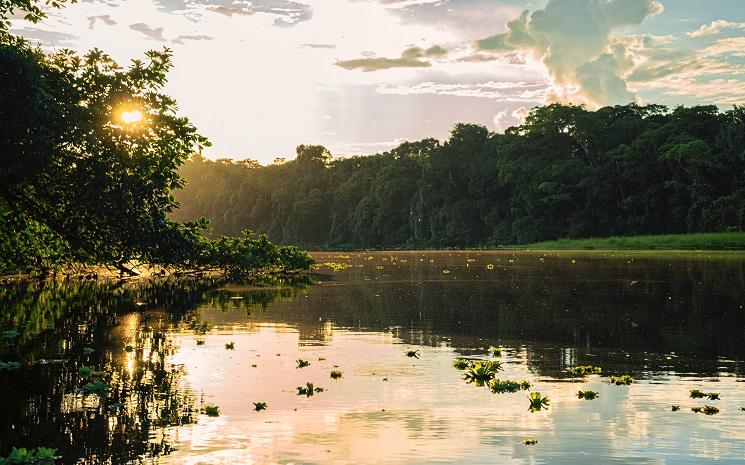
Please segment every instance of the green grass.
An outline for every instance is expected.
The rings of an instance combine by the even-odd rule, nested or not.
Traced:
[[[745,232],[726,232],[722,233],[706,233],[615,237],[551,241],[541,242],[519,247],[534,250],[574,250],[589,249],[612,250],[745,250]]]

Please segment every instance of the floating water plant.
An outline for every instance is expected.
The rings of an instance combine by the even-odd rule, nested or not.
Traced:
[[[514,381],[508,380],[504,380],[494,379],[489,382],[488,386],[493,393],[513,393],[519,391],[521,388],[521,384]]]
[[[334,370],[330,372],[330,377],[333,379],[338,379],[342,378],[342,372],[338,370]]]
[[[490,347],[489,348],[489,353],[494,357],[500,357],[501,355],[501,348],[500,348],[492,346]]]
[[[93,371],[90,367],[84,365],[80,367],[79,368],[79,372],[80,376],[85,377],[87,377],[91,375]]]
[[[20,363],[18,362],[12,361],[10,362],[0,362],[0,371],[7,370],[7,371],[16,370],[20,368]]]
[[[471,363],[469,360],[463,359],[457,359],[453,361],[453,365],[456,369],[460,370],[464,370],[469,367]]]
[[[584,390],[586,391],[578,391],[577,395],[579,399],[589,400],[593,400],[597,398],[599,394],[597,392],[589,390]]]
[[[86,384],[82,387],[82,391],[86,394],[94,394],[100,396],[105,396],[107,391],[109,387],[107,383],[99,380],[95,382]]]
[[[520,382],[520,388],[523,390],[530,390],[530,389],[532,386],[533,385],[529,382],[525,380],[524,380]]]
[[[582,376],[590,374],[601,374],[603,368],[590,365],[585,366],[577,366],[572,369],[572,373],[576,375],[582,375]]]
[[[486,267],[489,270],[494,270],[495,266],[492,264],[487,264]]]
[[[126,345],[125,347],[125,351],[127,352],[131,352],[134,351],[134,346],[130,345]]]
[[[307,381],[306,386],[300,386],[296,388],[298,391],[298,395],[304,395],[308,397],[312,396],[314,393],[314,387],[313,383]]]
[[[629,385],[633,383],[634,383],[634,379],[629,375],[623,375],[618,377],[614,376],[610,376],[610,382],[611,384],[622,385]]]
[[[703,413],[706,415],[714,415],[719,413],[719,408],[712,406],[706,405],[703,407],[693,407],[691,410],[696,413]]]
[[[547,409],[550,404],[550,399],[547,397],[542,397],[540,392],[532,392],[528,397],[530,404],[529,409],[531,412],[535,412],[539,411],[543,409]]]
[[[310,365],[310,362],[306,360],[301,359],[297,359],[299,360],[296,360],[297,364],[297,369],[306,367]]]
[[[695,389],[690,391],[690,397],[693,398],[703,398],[707,396],[707,394],[699,390]]]
[[[261,411],[266,409],[267,407],[267,403],[265,402],[255,402],[253,403],[254,407],[254,410],[257,411]]]
[[[28,450],[24,448],[13,448],[7,457],[0,457],[0,465],[53,465],[57,457],[55,456],[56,450],[51,448],[39,447],[40,448]]]
[[[464,379],[469,383],[474,382],[479,386],[493,379],[498,371],[501,369],[501,363],[497,361],[480,361],[472,364],[465,370]]]
[[[538,442],[538,440],[534,439],[523,439],[522,443],[523,445],[532,446],[537,444]]]
[[[206,344],[204,343],[207,342],[203,339],[197,339],[196,342],[197,346],[201,346]]]
[[[216,417],[220,415],[220,411],[219,406],[218,406],[210,404],[206,406],[202,409],[202,413],[203,413],[211,417]]]
[[[720,400],[720,393],[716,393],[710,392],[711,393],[707,393],[707,398],[708,396],[709,400]]]
[[[89,347],[84,347],[83,350],[84,355],[90,355],[95,351],[93,348]]]
[[[406,356],[408,357],[419,358],[419,351],[417,350],[410,350],[406,352]]]
[[[225,349],[228,350],[233,350],[235,349],[235,345],[234,342],[231,341],[231,342],[225,344]]]
[[[673,405],[671,408],[672,411],[675,412],[680,410],[682,408],[678,405]]]

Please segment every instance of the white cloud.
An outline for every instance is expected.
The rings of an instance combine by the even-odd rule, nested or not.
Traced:
[[[703,25],[698,29],[687,34],[690,38],[700,38],[720,34],[725,29],[745,29],[745,23],[732,22],[727,20],[719,19]]]

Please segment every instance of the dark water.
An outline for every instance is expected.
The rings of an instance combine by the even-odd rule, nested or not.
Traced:
[[[63,463],[398,463],[567,463],[743,463],[745,451],[745,254],[564,252],[557,254],[497,252],[379,252],[358,254],[318,254],[314,284],[281,282],[260,286],[212,281],[5,283],[0,289],[0,361],[20,363],[0,370],[0,456],[14,447],[56,447]],[[500,379],[531,381],[533,390],[551,398],[548,409],[531,414],[526,391],[499,395],[464,381],[451,362],[460,357],[492,359],[488,346],[502,347]],[[82,389],[99,378],[79,372],[82,365],[94,369],[107,388],[98,395]],[[574,376],[568,370],[577,365],[603,366],[604,375]],[[311,397],[298,396],[296,388],[309,381],[325,389]],[[637,381],[629,386],[610,385],[607,375],[629,374]],[[691,388],[721,394],[719,400],[689,398]],[[600,397],[591,401],[577,399],[577,390],[596,390]],[[720,413],[708,416],[690,409],[716,405]],[[219,417],[202,413],[208,403],[220,407]],[[267,410],[256,413],[253,402],[267,402]],[[340,380],[329,378],[331,369],[344,372]],[[297,368],[297,358],[311,362],[307,368]],[[527,438],[539,440],[533,447],[521,444]],[[416,349],[419,359],[405,356]]]

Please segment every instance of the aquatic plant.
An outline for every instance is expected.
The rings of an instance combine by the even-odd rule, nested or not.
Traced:
[[[85,384],[82,388],[82,391],[86,394],[94,394],[100,396],[105,396],[107,392],[109,387],[107,383],[103,381],[99,380],[92,383]]]
[[[233,350],[235,349],[235,345],[234,342],[231,341],[231,342],[225,344],[225,349],[228,350]]]
[[[255,402],[253,403],[254,407],[254,410],[257,411],[261,411],[266,409],[267,407],[267,403],[265,402]]]
[[[39,448],[28,450],[24,448],[13,448],[7,457],[0,457],[0,465],[53,465],[57,457],[55,455],[57,449],[42,447]]]
[[[126,345],[125,347],[125,351],[127,352],[131,352],[134,351],[134,346],[130,345]]]
[[[629,385],[633,383],[634,383],[634,379],[629,375],[623,375],[618,377],[614,376],[610,376],[610,384],[623,385]]]
[[[490,347],[489,348],[489,353],[494,357],[500,357],[501,355],[501,348],[500,348],[492,346]]]
[[[528,397],[530,404],[529,409],[531,412],[535,412],[539,411],[543,409],[547,409],[550,404],[550,399],[547,397],[542,397],[540,392],[532,392]]]
[[[306,360],[300,359],[298,359],[296,360],[297,364],[297,369],[306,367],[310,365],[310,362]]]
[[[534,439],[523,439],[522,443],[523,445],[532,446],[537,444],[538,442],[538,440]]]
[[[464,370],[470,366],[471,362],[471,361],[464,359],[457,359],[453,361],[453,365],[456,369],[460,370]]]
[[[597,392],[590,390],[587,390],[583,391],[578,391],[577,395],[579,399],[592,400],[596,399],[599,395],[598,392]]]
[[[334,370],[330,372],[330,377],[333,379],[340,379],[342,376],[342,372],[338,370]]]
[[[83,350],[83,354],[86,355],[90,355],[95,351],[93,348],[89,347],[84,347]]]
[[[577,366],[571,369],[573,374],[582,376],[590,374],[602,374],[602,368],[596,366],[588,365],[586,366]]]
[[[674,412],[678,411],[682,408],[678,405],[672,405],[671,410]]]
[[[205,406],[204,406],[201,412],[211,417],[216,417],[220,415],[220,411],[219,406],[213,405],[214,404],[209,404]]]
[[[708,396],[709,400],[720,400],[720,393],[719,393],[709,392],[711,393],[707,393],[707,398]]]
[[[0,371],[6,370],[9,371],[16,370],[20,368],[20,363],[18,362],[12,361],[10,362],[0,362]]]
[[[526,380],[524,380],[520,382],[520,389],[525,390],[530,390],[530,389],[532,386],[532,384]]]
[[[197,339],[196,341],[196,345],[199,346],[205,345],[205,342],[207,342],[203,339]]]
[[[693,407],[691,410],[696,413],[703,413],[706,415],[711,415],[718,414],[719,412],[719,408],[712,406],[706,405],[703,407]]]
[[[707,396],[706,393],[703,392],[697,389],[695,389],[690,391],[690,397],[693,398],[703,398]]]
[[[211,328],[211,327],[212,326],[205,322],[200,323],[198,322],[193,322],[190,326],[191,329],[197,334],[203,335],[207,333]]]
[[[319,393],[324,392],[325,389],[321,387],[315,387],[314,390],[314,392]]]
[[[324,361],[327,359],[323,357],[318,357],[318,361]]]
[[[479,361],[470,365],[465,371],[464,378],[468,383],[475,382],[478,386],[493,379],[498,371],[501,369],[501,363],[497,361]]]
[[[513,393],[519,391],[521,388],[521,384],[514,381],[508,380],[504,380],[494,379],[489,382],[488,386],[492,393]]]
[[[306,386],[300,386],[295,389],[299,390],[297,395],[304,395],[308,397],[312,396],[314,393],[314,387],[313,383],[307,381]]]
[[[406,352],[406,356],[408,357],[419,358],[419,351],[417,350],[410,350]]]
[[[91,375],[93,371],[90,367],[84,365],[80,367],[79,368],[79,372],[80,376],[85,377],[87,377]]]

